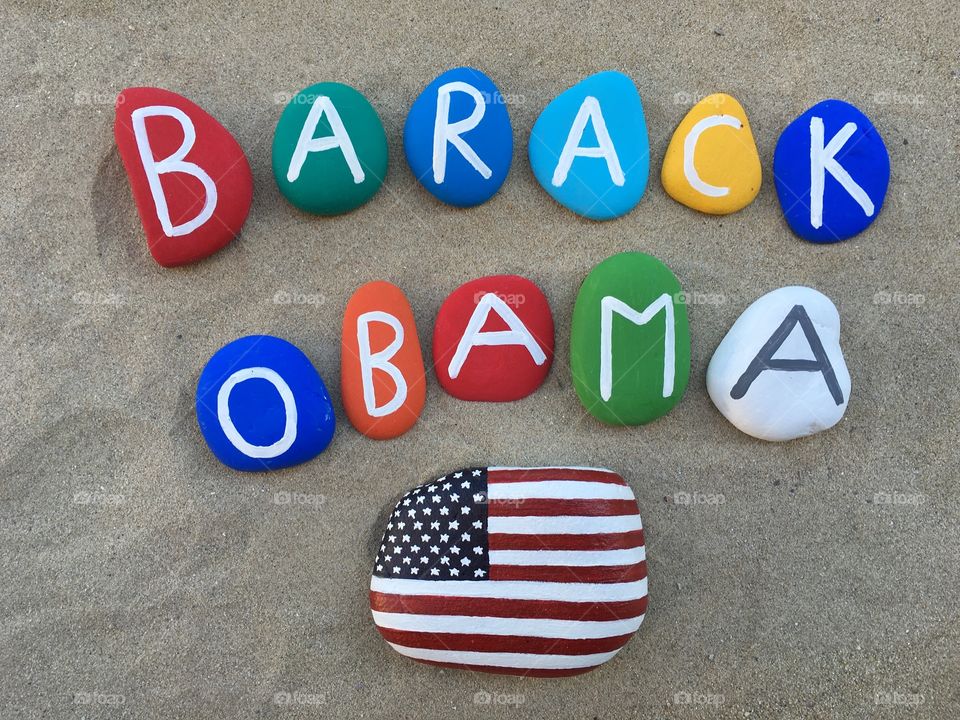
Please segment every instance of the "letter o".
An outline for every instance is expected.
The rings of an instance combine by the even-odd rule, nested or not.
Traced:
[[[249,457],[267,459],[276,457],[287,451],[297,438],[297,406],[291,389],[281,376],[273,370],[263,367],[252,367],[236,371],[221,385],[217,397],[217,415],[223,432],[236,449]],[[268,446],[258,446],[247,442],[240,434],[233,422],[229,412],[229,398],[234,387],[240,383],[251,379],[263,379],[271,383],[280,395],[284,405],[285,415],[285,425],[282,438]]]

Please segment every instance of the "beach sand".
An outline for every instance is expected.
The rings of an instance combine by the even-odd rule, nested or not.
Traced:
[[[284,6],[241,0],[224,12],[186,4],[7,3],[1,11],[0,226],[3,247],[0,448],[0,716],[175,718],[673,718],[956,717],[960,714],[958,454],[958,112],[960,12],[953,3],[732,4],[682,3],[531,5],[527,3],[306,3]],[[623,473],[638,497],[647,532],[651,600],[646,623],[616,659],[584,677],[547,681],[438,670],[403,659],[381,640],[369,616],[366,585],[386,514],[402,492],[436,475],[472,465],[603,465]],[[431,375],[422,422],[397,441],[376,442],[357,435],[341,411],[339,381],[340,321],[349,295],[365,281],[384,277],[402,287],[412,301],[425,351],[441,300],[463,281],[495,273],[522,273],[544,288],[556,317],[558,358],[544,387],[522,402],[503,405],[465,403],[445,395]],[[151,260],[113,139],[113,100],[122,87],[168,87],[196,101],[234,133],[250,158],[255,184],[253,207],[240,239],[204,262],[171,271]],[[625,249],[649,252],[666,262],[697,301],[689,307],[694,360],[687,396],[669,415],[643,428],[601,427],[579,405],[568,368],[570,318],[579,282],[596,263]],[[812,285],[836,302],[854,391],[845,418],[827,433],[784,444],[767,444],[740,433],[711,405],[703,378],[712,352],[740,312],[761,294],[788,284]],[[250,332],[276,334],[303,348],[326,380],[338,411],[338,434],[325,454],[300,467],[268,474],[240,474],[223,467],[204,445],[192,407],[197,376],[220,346]],[[648,192],[633,213],[607,224],[582,220],[553,202],[534,180],[525,153],[531,125],[550,98],[588,74],[612,67],[628,73],[640,89],[651,133],[652,171]],[[886,205],[871,229],[839,246],[817,246],[796,238],[782,219],[771,176],[773,147],[782,128],[807,107],[828,96],[847,99],[871,116],[891,151],[892,177]],[[385,186],[373,201],[349,215],[326,219],[306,216],[281,199],[269,160],[273,128],[289,95],[325,79],[361,89],[382,115],[392,161]],[[509,97],[515,136],[515,164],[500,194],[471,211],[442,206],[414,181],[402,155],[402,125],[415,94],[442,70],[462,63],[483,68]],[[669,135],[695,99],[717,90],[734,94],[748,111],[764,166],[763,188],[753,205],[725,219],[699,215],[670,200],[658,180]],[[680,492],[714,497],[714,504],[682,504]],[[276,303],[277,293],[297,294],[304,302]]]

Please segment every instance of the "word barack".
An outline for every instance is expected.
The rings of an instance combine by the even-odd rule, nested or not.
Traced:
[[[225,246],[240,230],[249,210],[253,186],[248,162],[236,141],[215,119],[184,97],[156,88],[129,88],[117,98],[115,134],[152,254],[162,266],[194,262]],[[533,126],[527,149],[534,177],[554,200],[585,218],[607,220],[625,215],[637,205],[647,188],[650,149],[644,109],[634,82],[620,71],[605,71],[585,78],[549,102]],[[826,100],[812,107],[787,126],[778,141],[773,159],[776,188],[786,221],[799,236],[814,242],[834,242],[857,235],[872,223],[882,207],[890,176],[889,154],[877,130],[863,113],[841,100]],[[352,211],[372,198],[383,184],[389,162],[385,129],[375,109],[361,93],[347,85],[326,81],[297,92],[282,112],[273,137],[272,164],[279,191],[297,208],[322,216]],[[403,149],[414,176],[436,199],[459,208],[479,205],[495,195],[509,174],[513,152],[513,133],[505,99],[491,79],[477,69],[462,67],[446,71],[426,86],[412,104],[404,126]],[[730,95],[714,94],[697,103],[679,123],[664,158],[660,179],[667,193],[683,205],[708,214],[725,215],[747,207],[760,191],[760,160],[745,109]]]
[[[642,523],[635,495],[620,475],[605,469],[560,467],[546,468],[477,467],[459,470],[412,489],[398,501],[386,525],[375,560],[370,583],[370,607],[374,623],[385,641],[398,653],[424,663],[484,672],[543,677],[570,676],[588,672],[614,657],[640,627],[647,611],[647,563]]]

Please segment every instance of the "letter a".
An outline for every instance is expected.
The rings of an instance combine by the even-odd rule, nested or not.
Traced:
[[[552,178],[552,186],[559,187],[565,183],[575,157],[602,158],[606,161],[608,170],[615,185],[622,187],[625,183],[625,177],[599,105],[599,101],[594,96],[587,96],[581,105],[566,140]],[[580,145],[588,120],[592,123],[597,139],[598,147],[584,147]]]
[[[820,339],[803,305],[795,305],[778,328],[767,341],[731,390],[730,397],[736,400],[743,398],[756,378],[766,370],[821,372],[831,394],[837,406],[843,405],[843,394],[831,364]],[[815,359],[777,359],[773,357],[798,323],[800,325]]]
[[[339,148],[351,172],[355,185],[364,182],[365,175],[358,159],[355,149],[338,112],[328,96],[319,96],[315,100],[302,129],[286,175],[288,182],[294,182],[299,178],[302,167],[309,153],[329,150]],[[333,135],[317,138],[313,137],[322,115],[326,115]]]
[[[542,365],[547,358],[543,350],[520,319],[507,305],[503,300],[493,293],[486,293],[476,305],[454,355],[448,366],[448,374],[451,379],[457,378],[473,346],[483,346],[521,345],[527,349],[536,365]],[[511,330],[503,331],[480,332],[491,310],[495,311]]]
[[[381,311],[370,311],[359,316],[357,320],[357,331],[359,355],[364,401],[367,412],[371,417],[383,417],[391,414],[401,407],[407,398],[407,383],[400,369],[389,360],[402,348],[404,340],[403,326],[397,318],[389,313]],[[377,407],[372,374],[375,369],[385,371],[396,384],[396,391],[392,399],[384,405]],[[394,338],[385,349],[371,354],[369,328],[370,322],[378,322],[386,324],[394,331]]]
[[[208,221],[214,213],[217,202],[217,191],[216,184],[206,171],[195,164],[183,160],[195,144],[196,136],[194,124],[186,113],[174,106],[155,105],[135,109],[131,116],[136,142],[160,223],[165,235],[172,237],[187,235]],[[202,184],[205,193],[204,206],[193,219],[176,226],[172,224],[160,176],[169,173],[182,173],[193,176]],[[160,161],[155,160],[145,126],[145,117],[164,116],[172,118],[180,124],[183,132],[183,140],[180,146],[174,153]]]

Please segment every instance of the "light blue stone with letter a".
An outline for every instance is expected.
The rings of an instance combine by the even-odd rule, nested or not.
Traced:
[[[588,77],[559,95],[547,105],[534,125],[529,142],[529,156],[534,175],[547,192],[558,202],[579,215],[596,220],[606,220],[624,215],[636,206],[645,191],[649,173],[649,141],[643,108],[637,88],[629,77],[617,71],[605,71]]]

